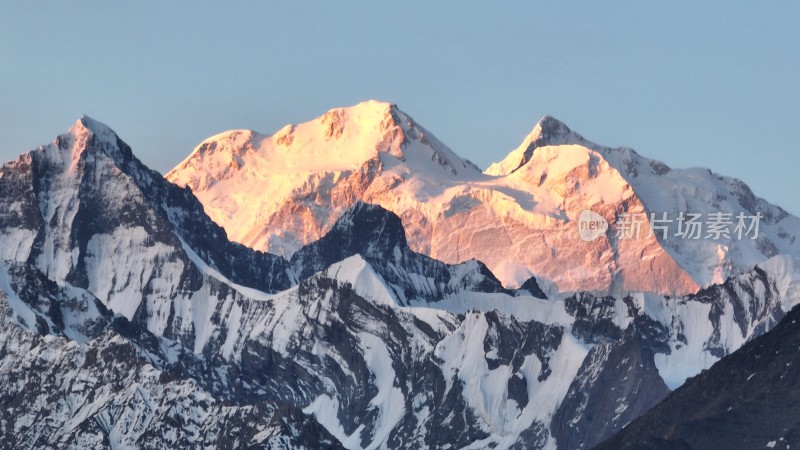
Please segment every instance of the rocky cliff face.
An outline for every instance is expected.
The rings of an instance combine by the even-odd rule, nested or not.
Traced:
[[[268,293],[287,289],[296,282],[287,261],[280,257],[255,251],[228,241],[224,231],[203,213],[202,205],[188,191],[171,184],[139,162],[124,143],[106,126],[88,118],[82,118],[65,134],[59,136],[53,143],[27,153],[0,168],[0,249],[4,260],[27,264],[57,284],[85,289],[98,298],[105,307],[131,320],[141,321],[148,329],[164,334],[168,328],[190,340],[198,334],[194,296],[208,288],[202,273],[192,261],[195,257],[211,269],[224,272],[231,283],[241,283]]]
[[[796,447],[800,441],[800,428],[795,413],[798,402],[798,348],[800,344],[800,310],[796,307],[782,319],[776,328],[749,343],[708,370],[691,379],[649,412],[635,420],[620,432],[596,447],[600,449],[647,449],[729,448],[734,449],[773,448],[786,449]]]
[[[352,208],[345,212],[328,233],[319,240],[305,246],[293,255],[291,264],[299,278],[305,278],[353,255],[361,255],[381,277],[383,282],[393,289],[393,293],[402,304],[408,304],[440,301],[457,292],[509,293],[482,263],[474,260],[456,265],[449,265],[410,250],[401,220],[398,216],[378,206],[356,203]],[[541,298],[545,298],[533,277],[531,290]]]
[[[3,448],[349,448],[589,448],[644,413],[691,377],[770,329],[800,300],[797,261],[782,255],[696,294],[673,298],[652,294],[605,296],[586,292],[546,297],[533,277],[516,290],[505,289],[479,261],[451,265],[413,251],[400,217],[378,206],[358,203],[343,212],[324,237],[296,251],[291,261],[229,243],[188,191],[165,182],[135,159],[127,146],[103,125],[85,118],[53,144],[24,155],[0,170],[3,263],[0,268],[0,419]]]
[[[218,448],[316,448],[321,444],[349,448],[466,447],[477,442],[502,448],[586,448],[623,426],[668,395],[672,372],[694,364],[691,375],[716,359],[709,347],[728,354],[737,348],[726,333],[738,329],[768,329],[772,317],[781,317],[785,298],[776,280],[755,273],[727,283],[719,292],[739,292],[745,295],[679,299],[677,307],[658,310],[646,298],[609,299],[584,295],[556,301],[494,293],[451,293],[463,302],[461,314],[446,300],[426,306],[405,307],[364,259],[354,255],[284,292],[265,299],[251,299],[218,285],[217,301],[206,324],[208,337],[202,347],[150,331],[138,323],[104,310],[101,302],[79,288],[62,289],[46,280],[41,287],[27,280],[44,275],[9,268],[4,310],[2,399],[13,408],[2,419],[20,449],[40,435],[60,448],[156,447],[165,445],[188,448],[202,443]],[[754,303],[769,314],[737,315],[735,309],[750,310]],[[728,313],[711,314],[713,303]],[[516,306],[528,310],[527,316],[517,313]],[[83,330],[81,337],[66,328]],[[698,317],[694,308],[709,314]]]

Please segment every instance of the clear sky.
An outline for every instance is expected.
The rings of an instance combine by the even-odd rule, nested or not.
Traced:
[[[85,113],[112,126],[144,162],[161,172],[170,169],[206,137],[231,128],[248,128],[269,134],[285,124],[307,121],[334,107],[351,105],[370,98],[394,102],[458,153],[484,167],[514,149],[542,115],[552,114],[592,141],[609,146],[626,145],[675,167],[701,166],[745,180],[757,194],[800,216],[800,2],[641,2],[429,2],[190,2],[24,1],[0,5],[0,158],[6,160],[52,139]]]

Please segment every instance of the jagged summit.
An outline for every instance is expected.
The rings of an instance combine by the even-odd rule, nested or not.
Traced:
[[[374,100],[368,100],[349,107],[334,108],[311,121],[300,124],[288,124],[271,134],[266,134],[248,129],[238,129],[221,132],[202,141],[182,164],[194,158],[206,156],[226,147],[219,144],[226,141],[241,145],[248,143],[256,147],[269,143],[284,147],[299,146],[298,150],[308,152],[310,143],[316,144],[315,139],[323,141],[344,141],[352,145],[339,147],[334,143],[327,145],[328,156],[339,160],[349,157],[360,160],[360,147],[371,146],[370,150],[391,154],[399,158],[404,158],[400,147],[410,139],[417,139],[427,144],[429,139],[434,139],[430,133],[420,127],[410,116],[399,109],[396,104]],[[263,152],[269,152],[270,148],[257,148]],[[301,141],[295,142],[298,137]]]
[[[379,193],[408,179],[423,176],[440,189],[442,184],[483,176],[475,165],[457,155],[392,103],[369,101],[351,107],[334,109],[306,123],[286,125],[274,134],[267,135],[245,130],[236,130],[217,135],[204,141],[181,163],[165,176],[177,185],[189,187],[204,204],[206,210],[215,221],[228,224],[226,230],[231,238],[248,246],[289,256],[303,245],[319,238],[332,226],[339,214],[352,205],[370,191]],[[306,216],[322,223],[296,233],[270,235],[268,224],[277,214],[298,223]],[[309,203],[278,214],[277,209],[296,197],[304,197]],[[335,204],[333,211],[326,211],[318,206],[330,202]],[[240,214],[243,210],[258,211],[256,215]],[[235,192],[248,192],[242,196]],[[270,227],[283,227],[274,223]]]
[[[195,192],[202,191],[233,177],[249,179],[260,183],[264,181],[263,177],[290,174],[318,174],[360,170],[363,165],[403,165],[414,171],[433,172],[444,172],[443,176],[453,177],[466,172],[478,172],[477,166],[459,157],[393,104],[371,100],[349,107],[332,109],[313,120],[300,124],[289,124],[272,134],[263,134],[250,130],[233,130],[218,134],[205,140],[182,162],[165,176],[176,184],[188,186]]]
[[[73,134],[81,134],[86,133],[91,134],[100,138],[109,139],[115,141],[118,137],[117,135],[109,126],[86,115],[82,115],[70,128],[68,133]]]
[[[393,213],[379,206],[359,201],[344,213],[326,237],[331,238],[341,248],[346,249],[350,248],[359,253],[363,253],[367,256],[371,256],[370,251],[376,251],[375,256],[383,256],[397,247],[404,251],[408,248],[405,232],[400,217]],[[335,237],[330,235],[336,233]]]
[[[338,107],[329,110],[324,114],[311,121],[301,124],[290,123],[271,134],[249,129],[235,129],[222,132],[207,138],[199,144],[186,160],[199,156],[203,156],[207,153],[211,153],[219,147],[218,142],[229,140],[237,141],[241,143],[248,142],[255,143],[262,140],[274,138],[277,144],[287,146],[291,145],[298,126],[315,124],[318,128],[313,130],[308,126],[309,130],[323,135],[327,138],[337,139],[341,138],[345,128],[352,128],[352,132],[358,131],[355,129],[385,128],[387,124],[394,121],[396,115],[400,112],[396,104],[374,100],[368,100],[349,107]]]
[[[34,263],[37,269],[58,282],[86,288],[96,270],[104,274],[96,295],[111,309],[130,318],[135,313],[140,301],[126,296],[124,286],[132,285],[132,280],[147,284],[150,273],[142,273],[143,262],[126,260],[124,252],[102,245],[140,245],[150,248],[152,252],[144,257],[171,264],[190,265],[182,245],[190,246],[202,261],[237,283],[271,292],[291,285],[292,277],[287,271],[289,264],[280,257],[259,252],[228,242],[224,230],[205,215],[202,206],[190,192],[166,181],[159,173],[150,169],[134,156],[129,146],[109,127],[84,115],[67,132],[60,135],[51,143],[37,148],[0,168],[0,213],[0,228],[16,227],[18,235],[0,236],[0,259]],[[127,269],[135,275],[125,275]]]
[[[539,147],[570,144],[586,144],[587,142],[582,136],[574,132],[564,123],[549,115],[545,115],[541,118],[519,146],[499,162],[494,163],[487,168],[485,173],[491,175],[498,176],[509,175],[524,165],[531,159],[534,152]]]
[[[116,133],[108,126],[83,114],[66,132],[61,134],[50,144],[38,147],[30,153],[33,158],[45,158],[62,167],[69,167],[74,169],[85,153],[102,153],[111,158],[115,164],[120,165],[131,159],[132,154],[129,148],[120,141]]]
[[[358,201],[346,211],[326,234],[317,241],[307,244],[293,255],[291,263],[299,278],[305,278],[336,262],[357,254],[371,261],[392,260],[409,251],[401,218],[379,206]]]
[[[464,291],[490,293],[508,292],[483,263],[475,260],[456,265],[448,265],[424,255],[413,252],[408,246],[401,217],[377,205],[358,202],[341,216],[328,233],[318,240],[303,247],[292,256],[291,265],[300,279],[304,279],[338,262],[359,254],[391,287],[397,301],[403,304],[413,301],[431,302],[441,300],[453,293]],[[541,291],[529,291],[542,298]]]
[[[506,157],[483,172],[444,145],[393,103],[371,101],[332,110],[306,123],[286,126],[271,136],[237,130],[205,140],[191,156],[166,175],[171,182],[190,187],[212,219],[224,227],[232,239],[254,249],[276,253],[288,258],[302,246],[320,239],[346,210],[359,201],[380,205],[402,219],[410,249],[453,265],[473,258],[481,261],[508,287],[519,286],[532,276],[558,291],[629,292],[645,291],[674,295],[690,293],[742,271],[778,253],[800,254],[800,220],[756,197],[742,182],[705,171],[672,169],[661,162],[645,158],[630,149],[606,147],[592,143],[552,116],[542,117],[521,144]],[[725,240],[675,238],[679,212],[708,214],[716,211],[762,215],[759,239]],[[577,230],[580,213],[588,208],[613,224],[619,214],[669,214],[673,220],[667,234],[649,234],[649,220],[643,221],[641,237],[629,240],[616,240],[614,228],[591,242],[580,240]]]
[[[634,154],[575,145],[538,147],[523,169],[504,176],[453,174],[436,159],[418,169],[423,157],[439,155],[424,130],[398,114],[391,122],[404,133],[403,158],[381,153],[356,170],[302,172],[303,167],[233,186],[243,190],[212,189],[207,198],[236,203],[235,220],[252,213],[269,219],[255,224],[281,239],[300,235],[292,263],[229,242],[190,191],[169,183],[133,157],[119,166],[104,151],[127,146],[121,141],[104,143],[87,122],[61,140],[86,149],[71,170],[43,156],[42,148],[0,170],[0,395],[14,404],[0,413],[2,448],[190,448],[229,445],[233,433],[242,447],[265,448],[588,448],[659,403],[673,389],[770,328],[800,299],[797,260],[779,257],[699,293],[677,298],[638,293],[622,296],[597,296],[584,292],[550,295],[549,284],[530,278],[516,291],[504,289],[490,271],[476,260],[450,265],[426,255],[441,254],[456,263],[483,254],[496,266],[518,263],[519,274],[543,273],[560,288],[582,286],[604,291],[608,273],[630,290],[686,289],[680,268],[656,239],[621,242],[606,234],[589,243],[576,239],[575,214],[589,205],[624,211],[645,211],[638,193],[652,201],[670,201],[677,187],[699,209],[745,207],[764,213],[766,240],[757,244],[793,249],[778,239],[794,240],[800,227],[745,191],[705,172],[656,171],[651,162]],[[788,372],[796,382],[796,364],[780,358],[754,376],[749,365],[731,367],[746,394],[756,381],[769,388]],[[705,262],[702,247],[693,242],[675,248],[690,249],[682,261]],[[274,193],[286,194],[274,210],[261,209]],[[798,339],[790,339],[782,350],[796,359]],[[241,147],[241,163],[247,169],[251,149]],[[741,265],[750,259],[734,253],[728,260]],[[328,234],[322,228],[339,217]]]

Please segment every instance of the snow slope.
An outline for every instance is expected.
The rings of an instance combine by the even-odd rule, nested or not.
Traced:
[[[393,104],[370,101],[352,107],[335,109],[310,122],[288,126],[269,136],[242,129],[214,136],[201,143],[186,159],[166,175],[169,180],[192,189],[210,216],[227,230],[231,239],[257,249],[290,256],[305,244],[319,239],[345,210],[358,201],[380,205],[401,217],[412,249],[451,264],[474,258],[485,263],[507,287],[517,286],[534,274],[556,292],[592,291],[602,293],[648,292],[677,295],[689,293],[741,272],[777,254],[800,255],[800,220],[756,197],[742,182],[697,169],[674,170],[659,162],[643,158],[631,150],[606,148],[589,142],[552,117],[543,118],[518,148],[483,173],[453,152]],[[639,239],[617,239],[613,228],[595,240],[586,243],[578,235],[578,216],[589,208],[613,223],[620,213],[667,213],[674,218],[679,212],[763,214],[758,240],[710,239],[689,240],[643,233]],[[669,233],[674,234],[677,224],[673,223]]]
[[[230,243],[189,192],[166,182],[136,160],[122,141],[93,121],[82,119],[78,129],[0,169],[0,237],[9,258],[0,263],[0,397],[0,428],[15,432],[0,435],[0,446],[12,448],[228,448],[238,446],[269,448],[589,448],[651,408],[686,380],[770,329],[800,300],[800,264],[794,256],[778,255],[718,284],[681,297],[637,293],[616,297],[584,292],[542,298],[534,278],[518,290],[505,289],[479,261],[450,265],[413,251],[399,217],[377,206],[354,202],[322,238],[297,250],[291,262]],[[550,159],[552,173],[571,173],[579,159],[536,150],[532,159],[506,177],[530,176],[536,156]],[[455,178],[463,175],[443,165],[441,170]],[[613,170],[594,181],[617,179]],[[605,167],[586,152],[591,167]],[[587,186],[581,195],[606,191]]]
[[[698,296],[676,299],[674,308],[662,299],[637,297],[620,300],[583,296],[550,302],[561,311],[555,321],[545,307],[517,316],[516,306],[546,300],[495,293],[453,294],[468,307],[455,313],[447,301],[405,307],[364,259],[356,255],[336,264],[287,291],[254,299],[227,291],[220,285],[191,301],[205,303],[208,312],[193,319],[198,341],[181,343],[170,331],[141,328],[101,311],[83,315],[86,307],[69,299],[80,295],[84,303],[95,298],[78,288],[60,288],[53,284],[26,291],[26,280],[45,278],[36,268],[7,268],[0,279],[2,320],[21,318],[27,325],[7,323],[0,335],[10,350],[0,360],[6,372],[24,383],[0,383],[1,395],[17,395],[26,412],[0,418],[18,431],[12,436],[46,435],[60,442],[81,442],[87,448],[105,448],[98,436],[107,435],[117,448],[134,448],[143,436],[155,444],[197,443],[202,436],[219,448],[221,425],[241,427],[243,439],[297,438],[301,432],[265,428],[263,424],[287,403],[307,417],[294,419],[321,425],[309,442],[331,439],[350,449],[478,447],[572,448],[558,430],[565,427],[587,445],[610,434],[663,398],[674,378],[673,368],[692,376],[775,324],[797,300],[797,262],[782,257]],[[72,341],[56,319],[59,315],[91,326],[87,340]],[[47,386],[50,402],[36,401],[29,383]],[[44,323],[45,343],[38,343],[32,316]],[[608,424],[585,436],[588,419]],[[631,371],[627,377],[603,375],[621,368]],[[599,406],[591,402],[631,390]],[[39,379],[36,363],[51,367]],[[480,308],[482,294],[496,306]],[[48,408],[49,422],[34,420]],[[77,393],[69,380],[81,379]],[[310,448],[274,444],[276,448]]]

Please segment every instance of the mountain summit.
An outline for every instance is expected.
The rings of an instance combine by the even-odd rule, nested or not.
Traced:
[[[269,292],[283,290],[295,283],[288,262],[278,256],[256,251],[228,241],[223,230],[202,213],[202,206],[189,190],[179,188],[140,162],[111,129],[99,122],[84,116],[51,143],[26,153],[0,167],[0,212],[0,258],[4,261],[30,265],[57,284],[87,289],[108,309],[131,320],[140,320],[153,330],[182,321],[170,308],[175,298],[189,298],[201,285],[202,274],[192,257],[213,268],[232,282]],[[184,320],[182,332],[195,335],[193,320]]]
[[[507,175],[517,170],[528,162],[537,148],[546,146],[576,144],[586,144],[587,142],[584,138],[571,130],[567,125],[551,116],[546,115],[537,123],[532,131],[526,136],[521,145],[511,152],[503,160],[488,167],[485,172],[490,175],[502,176]]]
[[[232,239],[255,249],[278,253],[288,258],[304,245],[320,238],[350,206],[359,201],[380,205],[402,218],[412,250],[452,264],[473,258],[483,261],[507,287],[517,286],[534,274],[554,291],[637,292],[684,294],[723,280],[779,253],[800,255],[800,220],[754,196],[744,183],[703,170],[673,170],[662,163],[641,157],[631,149],[603,147],[590,142],[550,115],[541,119],[517,149],[483,172],[459,156],[393,104],[371,101],[347,108],[336,108],[307,123],[286,126],[270,136],[243,129],[220,134],[203,141],[185,160],[166,175],[171,182],[190,187],[212,218],[224,227]],[[675,239],[677,215],[683,212],[707,214],[719,212],[762,216],[758,239]],[[589,243],[580,239],[578,231],[580,213],[588,209],[612,224],[621,215],[642,215],[644,232],[636,239],[619,240],[612,229]],[[648,233],[651,213],[673,217],[668,236]]]
[[[179,188],[142,164],[114,133],[85,118],[54,141],[0,167],[0,400],[5,406],[0,413],[1,448],[159,448],[236,447],[282,449],[467,448],[590,448],[656,405],[687,380],[775,326],[800,299],[800,259],[779,255],[718,285],[678,298],[639,293],[615,297],[584,292],[550,297],[532,277],[515,290],[505,288],[483,263],[473,260],[451,265],[415,251],[411,243],[456,258],[464,252],[483,253],[497,261],[519,261],[563,284],[603,286],[602,273],[613,273],[612,282],[654,288],[683,286],[678,267],[658,241],[625,243],[605,233],[583,248],[573,243],[572,214],[585,204],[644,208],[635,191],[671,181],[631,151],[541,142],[512,173],[500,177],[475,172],[404,114],[388,112],[404,143],[373,149],[361,195],[351,195],[358,171],[344,168],[271,174],[290,198],[279,223],[302,226],[321,223],[309,219],[338,217],[326,233],[294,251],[290,261],[231,242],[188,188]],[[743,206],[763,213],[770,227],[787,225],[793,219],[738,188]],[[318,151],[335,150],[337,137],[322,130]],[[370,196],[404,212],[404,217],[360,198]],[[204,151],[206,156],[238,149],[213,147],[213,140]],[[222,194],[258,200],[258,195],[245,190]],[[237,180],[239,168],[210,188]],[[316,179],[314,196],[303,193],[309,179]],[[695,179],[693,195],[703,200],[703,185]],[[255,158],[245,150],[242,168]],[[779,377],[788,371],[763,371]]]
[[[250,130],[233,130],[216,135],[202,142],[189,156],[166,176],[174,182],[191,187],[196,193],[233,179],[237,181],[243,177],[277,176],[356,171],[366,163],[379,157],[399,161],[418,171],[440,171],[449,176],[456,176],[465,171],[480,172],[475,166],[459,157],[392,104],[378,101],[369,101],[347,108],[335,108],[314,120],[299,125],[289,124],[269,136]]]

